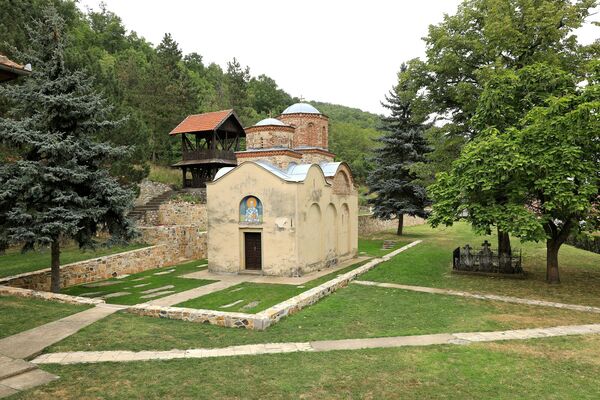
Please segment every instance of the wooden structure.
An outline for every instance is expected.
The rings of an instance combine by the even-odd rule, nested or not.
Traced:
[[[240,150],[243,140],[246,136],[243,126],[232,109],[208,113],[191,115],[187,117],[175,128],[171,131],[169,135],[181,135],[182,143],[182,160],[171,167],[182,169],[183,188],[204,188],[207,181],[212,181],[217,171],[223,167],[237,166],[237,160],[235,152]]]
[[[31,72],[31,66],[29,65],[24,66],[13,61],[9,59],[4,55],[0,54],[0,82],[12,80],[24,75],[29,75]]]

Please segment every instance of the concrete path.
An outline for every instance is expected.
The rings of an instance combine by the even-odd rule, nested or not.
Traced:
[[[2,339],[0,339],[0,355],[18,359],[27,358],[38,354],[45,348],[75,333],[81,329],[121,309],[127,308],[127,306],[122,306],[102,304],[95,307],[46,324]]]
[[[387,348],[411,346],[450,345],[463,345],[472,343],[508,340],[522,340],[538,338],[577,335],[600,334],[600,324],[577,325],[489,332],[448,333],[428,335],[407,336],[361,339],[328,340],[324,341],[256,344],[233,346],[223,348],[156,351],[142,351],[138,352],[128,351],[70,352],[44,354],[31,361],[37,364],[70,364],[108,362],[120,362],[193,358],[204,358],[301,352],[319,352],[339,350],[352,350],[374,348]]]
[[[561,303],[521,298],[516,297],[488,294],[484,294],[465,292],[447,289],[443,289],[427,287],[415,286],[398,284],[356,280],[352,283],[367,286],[374,286],[379,287],[399,289],[426,293],[448,295],[479,299],[484,300],[489,300],[520,304],[558,308],[584,312],[600,313],[600,307],[587,306]]]

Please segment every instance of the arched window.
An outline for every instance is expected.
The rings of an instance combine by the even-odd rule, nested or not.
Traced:
[[[240,223],[249,224],[261,224],[263,221],[263,207],[261,201],[257,197],[253,196],[247,196],[242,199],[239,206],[240,210],[240,214],[239,218]]]

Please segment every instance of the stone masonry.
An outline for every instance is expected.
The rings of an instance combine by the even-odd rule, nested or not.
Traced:
[[[69,264],[61,266],[61,286],[65,287],[109,278],[113,276],[136,273],[147,270],[175,264],[186,259],[206,258],[206,232],[200,232],[198,227],[192,226],[170,226],[168,227],[152,227],[140,228],[144,242],[154,245],[149,247]],[[45,291],[50,290],[50,268],[0,279],[0,285],[5,285],[21,288]]]
[[[378,232],[389,230],[396,230],[398,224],[398,220],[382,220],[369,215],[360,215],[358,218],[358,230],[360,236],[366,236]],[[405,215],[404,218],[404,226],[413,226],[422,225],[427,222],[422,218]]]
[[[165,184],[144,179],[139,185],[140,191],[139,195],[135,202],[135,206],[139,206],[144,205],[154,198],[164,193],[171,191],[172,189],[171,187]]]

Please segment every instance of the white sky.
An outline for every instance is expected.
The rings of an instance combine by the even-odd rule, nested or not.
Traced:
[[[425,46],[421,38],[426,35],[428,26],[441,21],[444,13],[454,13],[461,0],[361,0],[297,0],[293,1],[261,0],[194,1],[189,0],[104,0],[109,9],[121,17],[126,28],[135,31],[155,45],[160,42],[165,32],[170,32],[184,53],[196,52],[202,55],[205,63],[215,62],[224,67],[234,56],[244,65],[249,65],[253,77],[264,73],[277,81],[278,85],[293,96],[301,96],[305,99],[336,103],[378,113],[385,112],[379,103],[395,81],[401,62],[424,55]],[[581,41],[588,43],[598,36],[599,28],[588,26],[579,32]],[[80,7],[97,9],[101,0],[79,0]]]

